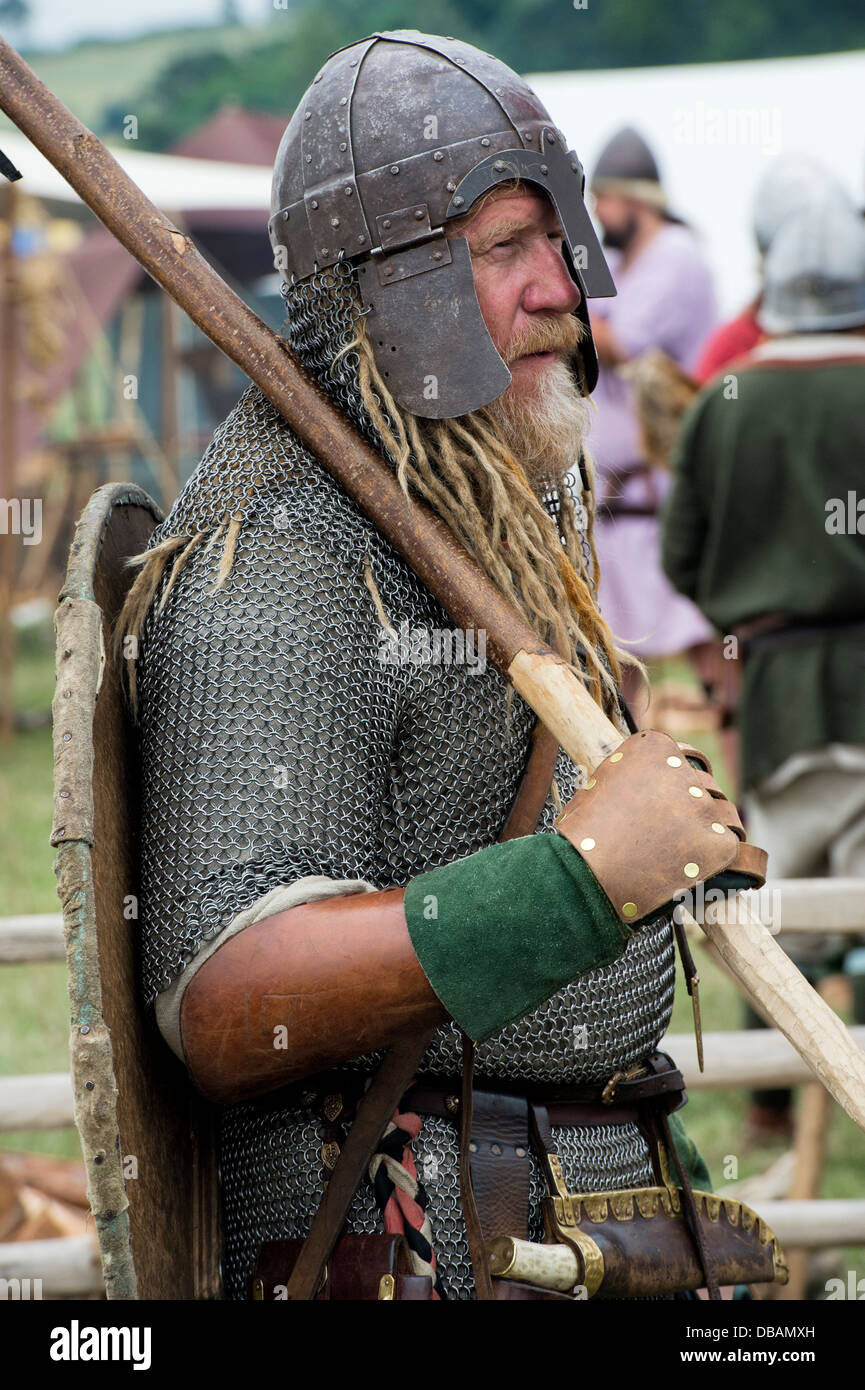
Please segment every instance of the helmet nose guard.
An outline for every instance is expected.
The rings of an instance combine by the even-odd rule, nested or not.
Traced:
[[[461,41],[405,30],[377,34],[331,55],[300,102],[281,144],[275,167],[270,232],[277,265],[286,280],[303,279],[344,257],[356,265],[373,354],[391,393],[402,408],[424,418],[453,418],[488,405],[508,388],[512,376],[493,343],[479,308],[467,239],[445,236],[444,223],[465,213],[489,189],[515,178],[548,194],[562,226],[570,274],[582,293],[576,315],[586,329],[575,363],[584,395],[595,387],[598,367],[585,298],[615,294],[615,288],[583,199],[583,168],[528,85],[503,63]],[[427,130],[432,115],[443,128],[433,140]]]

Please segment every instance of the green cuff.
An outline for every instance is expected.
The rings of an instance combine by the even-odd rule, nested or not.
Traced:
[[[554,834],[538,834],[493,845],[466,858],[419,875],[408,884],[405,895],[405,913],[412,944],[433,989],[455,1021],[477,1043],[534,1010],[566,984],[594,968],[612,963],[622,954],[632,933],[621,923],[587,865],[566,839]]]
[[[672,1140],[692,1187],[701,1191],[714,1192],[708,1168],[692,1139],[690,1138],[678,1113],[671,1113],[668,1118]]]

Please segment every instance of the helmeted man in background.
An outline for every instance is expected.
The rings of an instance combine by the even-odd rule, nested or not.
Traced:
[[[774,160],[760,181],[754,198],[753,215],[753,231],[759,257],[760,275],[762,279],[766,257],[776,234],[787,218],[814,202],[832,200],[853,207],[844,189],[824,165],[812,157],[788,152]],[[733,319],[720,325],[704,344],[693,371],[694,380],[703,385],[730,362],[750,352],[766,336],[758,320],[762,291]]]
[[[617,288],[616,298],[597,306],[592,323],[601,368],[594,398],[598,409],[588,441],[596,467],[598,514],[596,537],[601,572],[600,607],[616,638],[644,660],[671,655],[708,642],[713,633],[696,607],[674,591],[660,568],[658,506],[668,491],[669,478],[645,458],[627,365],[649,349],[659,349],[690,372],[703,342],[716,323],[716,306],[710,275],[692,231],[670,212],[655,157],[637,131],[626,127],[611,138],[599,157],[591,182],[596,217],[601,226]],[[633,667],[625,673],[625,694],[633,704],[640,684]]]
[[[647,1186],[661,1163],[634,1111],[615,1112],[632,1081],[665,1111],[676,1106],[652,1056],[671,1016],[674,976],[671,896],[737,860],[742,830],[705,769],[661,735],[660,771],[648,779],[637,820],[618,810],[617,882],[588,858],[596,843],[571,812],[553,829],[578,784],[578,771],[560,750],[537,829],[499,844],[526,767],[536,717],[495,671],[477,659],[481,634],[455,634],[443,608],[255,387],[247,389],[151,543],[120,626],[143,634],[135,675],[143,764],[141,951],[145,995],[164,1036],[205,1096],[223,1102],[220,1157],[227,1296],[243,1299],[262,1243],[306,1236],[381,1048],[406,1032],[439,1026],[348,1215],[348,1233],[406,1230],[416,1268],[442,1297],[469,1298],[475,1292],[457,1168],[461,1029],[475,1044],[485,1184],[507,1206],[511,1233],[541,1239],[542,1167],[528,1140],[528,1093],[609,1105],[548,1111],[566,1182],[578,1193]],[[624,732],[616,650],[596,603],[590,478],[579,466],[596,363],[585,299],[614,290],[583,202],[581,164],[527,85],[500,62],[458,41],[405,31],[373,36],[331,55],[298,105],[276,158],[270,233],[284,282],[288,343],[333,401],[393,466],[406,491],[428,502],[502,592],[557,649]],[[650,911],[632,844],[659,835]],[[670,1116],[687,1171],[708,1181],[692,1145]],[[657,798],[681,782],[677,808],[659,816]],[[633,779],[627,741],[612,771]],[[697,778],[708,794],[698,803],[687,789]],[[612,804],[599,772],[595,796]]]
[[[865,507],[862,464],[865,446],[865,228],[853,208],[832,189],[820,195],[786,220],[771,242],[757,320],[766,339],[702,391],[685,418],[676,453],[674,484],[664,519],[663,562],[671,581],[725,634],[729,657],[743,664],[739,714],[742,783],[750,833],[769,850],[776,877],[865,876]],[[779,940],[811,979],[838,957],[843,940],[782,935]],[[752,1120],[755,1131],[783,1128],[788,1122],[789,1092],[759,1093]]]

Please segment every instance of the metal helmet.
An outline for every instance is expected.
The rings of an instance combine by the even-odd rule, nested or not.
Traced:
[[[834,200],[852,207],[852,203],[842,185],[832,173],[816,159],[806,155],[791,153],[780,156],[772,162],[758,185],[753,204],[753,230],[760,251],[765,255],[780,228],[787,218],[810,203]]]
[[[396,401],[408,411],[426,418],[452,418],[483,407],[506,391],[512,376],[491,340],[478,304],[466,237],[446,237],[443,224],[468,212],[479,197],[499,184],[516,178],[546,192],[560,220],[569,272],[582,293],[576,315],[586,327],[576,366],[584,394],[595,388],[598,366],[585,299],[617,293],[583,199],[583,167],[533,91],[508,66],[462,41],[400,29],[372,35],[331,55],[302,97],[281,141],[275,165],[269,230],[276,263],[285,281],[302,280],[344,257],[356,263],[375,359]]]
[[[645,202],[659,211],[666,211],[667,205],[666,195],[662,187],[659,168],[650,148],[637,130],[626,126],[612,136],[604,146],[598,158],[590,185],[592,192],[598,194],[613,193]]]
[[[813,204],[790,216],[775,236],[767,256],[764,279],[765,287],[758,315],[759,324],[770,334],[819,332],[865,325],[865,226],[855,210],[832,198],[818,204]]]

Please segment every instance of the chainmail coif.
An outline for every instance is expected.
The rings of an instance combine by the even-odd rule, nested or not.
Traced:
[[[171,535],[205,536],[188,554],[162,609],[170,565],[144,623],[138,671],[143,788],[140,906],[142,983],[148,1003],[179,976],[204,942],[216,937],[236,914],[273,888],[310,874],[359,879],[384,889],[497,841],[528,757],[534,714],[492,667],[386,661],[387,630],[451,630],[446,613],[256,388],[250,386],[216,434],[201,463],[149,545]],[[675,962],[669,922],[636,933],[618,962],[587,974],[477,1048],[477,1076],[595,1082],[645,1057],[666,1030],[672,1007]],[[223,1110],[220,1164],[225,1233],[223,1268],[227,1296],[242,1299],[258,1245],[267,1239],[304,1235],[321,1196],[321,1125],[313,1113],[285,1105],[278,1094]],[[357,353],[345,352],[330,374],[333,357],[355,336],[354,270],[342,263],[286,291],[289,344],[374,446],[382,446],[357,386]],[[460,1207],[455,1124],[431,1116],[413,1147],[426,1189],[439,1270],[449,1297],[472,1298],[473,1280]],[[564,1173],[573,1192],[620,1188],[652,1182],[647,1146],[633,1124],[556,1131]],[[421,1066],[426,1073],[456,1077],[460,1066],[460,1031],[450,1023],[439,1030]],[[373,1193],[365,1181],[354,1200],[349,1230],[381,1229]],[[228,579],[215,588],[229,517],[240,517]],[[576,770],[560,749],[555,782],[563,802],[576,790]],[[540,1238],[541,1173],[533,1160],[532,1233]],[[538,829],[550,832],[559,807],[550,796]],[[350,1069],[370,1069],[375,1057],[355,1061]]]

